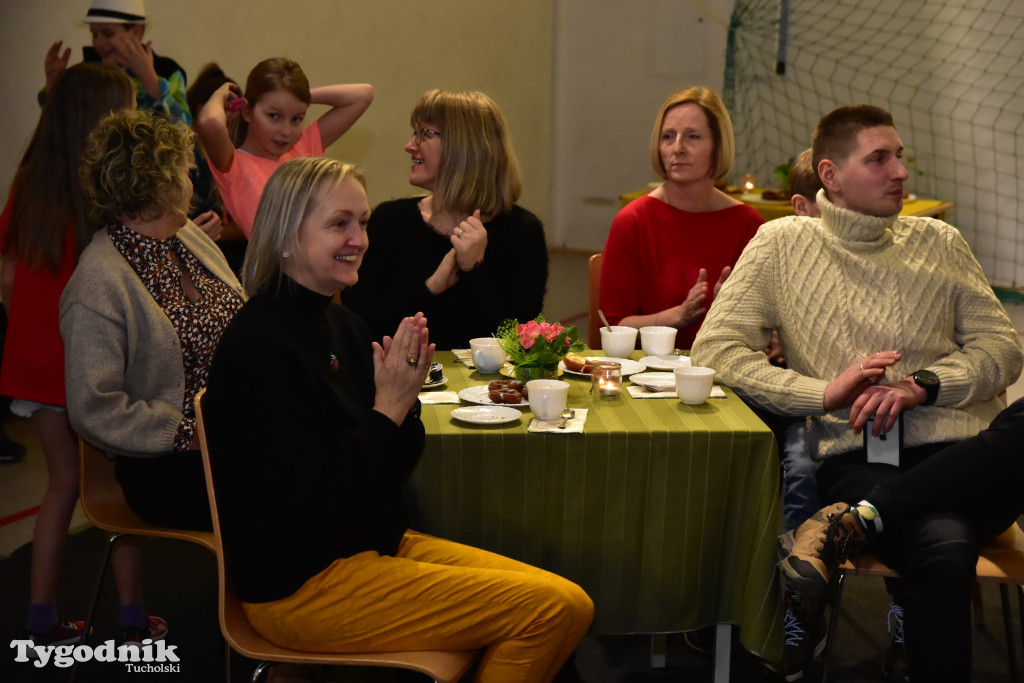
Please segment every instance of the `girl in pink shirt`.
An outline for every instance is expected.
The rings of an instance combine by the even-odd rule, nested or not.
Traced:
[[[228,82],[217,90],[202,109],[196,122],[196,130],[207,156],[208,163],[228,211],[248,239],[259,200],[266,181],[279,165],[293,158],[323,155],[324,150],[344,134],[368,108],[373,98],[373,87],[368,84],[338,84],[310,89],[305,75],[297,63],[284,58],[273,58],[262,61],[249,73],[243,98],[236,97],[237,87]],[[309,127],[303,126],[309,104],[325,104],[332,107]]]

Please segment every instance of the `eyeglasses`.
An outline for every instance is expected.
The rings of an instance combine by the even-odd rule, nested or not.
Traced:
[[[422,128],[420,129],[414,129],[412,136],[415,138],[418,144],[421,144],[425,141],[433,140],[436,137],[441,137],[441,132],[432,129]]]

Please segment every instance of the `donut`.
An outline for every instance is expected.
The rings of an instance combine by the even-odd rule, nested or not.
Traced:
[[[523,396],[520,392],[510,388],[499,388],[497,389],[492,389],[488,392],[488,396],[491,401],[496,404],[521,404]]]
[[[525,387],[523,383],[514,379],[500,379],[498,380],[492,380],[488,385],[488,390],[507,389],[511,389],[521,393],[524,391]]]

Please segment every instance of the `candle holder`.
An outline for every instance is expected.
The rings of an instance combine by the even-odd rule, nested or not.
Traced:
[[[616,397],[621,393],[622,387],[622,380],[621,363],[610,361],[599,361],[595,363],[592,375],[592,391],[603,398],[612,398]]]
[[[747,192],[753,191],[756,185],[755,182],[755,176],[751,173],[746,173],[743,178],[743,189]]]

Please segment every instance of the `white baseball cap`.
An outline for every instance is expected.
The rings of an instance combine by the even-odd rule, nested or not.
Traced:
[[[113,23],[146,24],[145,0],[92,0],[84,22],[91,23]]]

